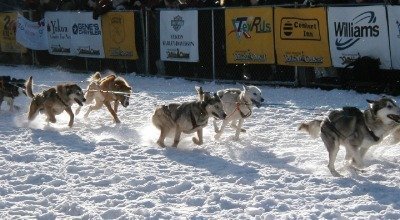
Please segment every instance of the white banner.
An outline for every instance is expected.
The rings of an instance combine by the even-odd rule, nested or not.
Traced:
[[[73,18],[72,22],[71,49],[72,53],[82,57],[105,58],[103,45],[102,40],[101,19],[95,20],[92,17],[92,12],[79,12],[77,13],[73,13]]]
[[[390,44],[391,52],[392,68],[395,69],[400,69],[400,6],[392,6],[388,5],[387,7],[388,11],[388,20],[389,26]]]
[[[332,63],[334,67],[345,67],[348,63],[361,56],[369,56],[375,58],[379,58],[381,62],[381,68],[390,70],[391,66],[386,15],[385,6],[381,5],[375,6],[345,7],[328,7],[328,23]]]
[[[198,37],[198,13],[196,10],[180,11],[182,10],[173,11],[169,10],[167,11],[161,11],[160,16],[160,48],[161,60],[168,61],[193,62],[199,62]]]
[[[18,16],[16,28],[16,41],[25,47],[34,50],[46,50],[48,49],[47,40],[46,28],[44,19],[41,20],[36,22],[31,21],[23,17],[22,15],[18,14]]]
[[[59,55],[74,55],[71,50],[71,45],[72,25],[73,17],[71,12],[45,12],[45,18],[47,30],[48,45],[48,49],[50,54]]]

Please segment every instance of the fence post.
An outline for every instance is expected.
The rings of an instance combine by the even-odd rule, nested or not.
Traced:
[[[215,10],[211,9],[212,22],[211,26],[212,24],[212,76],[213,74],[212,78],[214,82],[216,80],[215,63],[215,34],[214,30],[215,32],[214,25],[214,11]]]
[[[142,10],[141,12],[142,20],[142,29],[144,37],[144,43],[145,41],[144,48],[144,56],[145,74],[149,75],[149,36],[148,17],[148,13],[147,9],[144,9],[144,13],[145,13],[144,16]],[[144,21],[143,19],[143,15],[144,17]]]

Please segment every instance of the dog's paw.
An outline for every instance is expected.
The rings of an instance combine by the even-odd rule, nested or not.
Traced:
[[[198,140],[197,138],[193,137],[192,140],[196,145],[202,145],[203,142]]]

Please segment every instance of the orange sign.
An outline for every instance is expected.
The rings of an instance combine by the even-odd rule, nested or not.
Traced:
[[[5,13],[0,13],[0,47],[2,52],[21,53],[26,53],[27,50],[21,45],[16,41],[16,33],[17,13],[15,12],[9,12]]]

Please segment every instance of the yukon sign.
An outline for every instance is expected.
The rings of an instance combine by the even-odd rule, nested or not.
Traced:
[[[379,58],[382,64],[381,67],[386,69],[390,68],[390,53],[389,48],[387,24],[385,6],[366,6],[362,7],[328,7],[328,22],[331,54],[332,58],[333,66],[338,67],[345,67],[348,63],[361,56],[370,56],[374,58]]]

